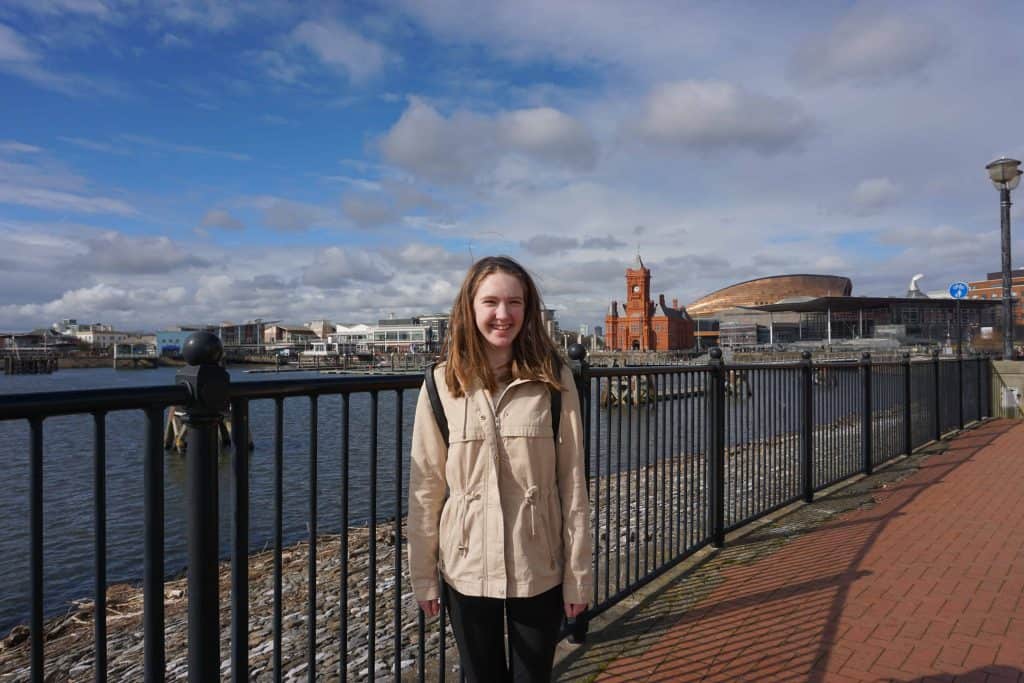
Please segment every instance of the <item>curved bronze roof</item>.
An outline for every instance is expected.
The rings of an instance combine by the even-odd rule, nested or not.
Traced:
[[[852,291],[852,281],[845,276],[812,274],[785,274],[758,278],[737,283],[710,293],[685,307],[691,316],[708,316],[722,310],[739,306],[751,307],[772,304],[784,299],[795,297],[808,297],[849,296]]]

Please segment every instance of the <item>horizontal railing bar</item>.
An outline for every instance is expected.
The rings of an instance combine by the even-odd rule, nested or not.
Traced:
[[[100,389],[15,394],[0,396],[0,421],[73,414],[163,407],[185,403],[189,397],[185,386],[167,385],[166,386]]]
[[[590,377],[616,377],[639,376],[684,373],[696,374],[709,372],[709,365],[697,365],[695,366],[638,366],[616,367],[591,367],[586,371]]]
[[[259,399],[298,396],[306,396],[336,393],[349,393],[419,388],[423,381],[422,373],[369,377],[362,376],[350,376],[302,379],[302,380],[289,379],[232,383],[229,390],[231,399]]]

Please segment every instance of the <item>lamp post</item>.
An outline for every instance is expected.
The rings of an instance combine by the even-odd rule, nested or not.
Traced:
[[[986,168],[995,187],[1000,193],[1001,221],[1002,278],[1004,359],[1013,359],[1013,328],[1011,278],[1010,192],[1018,186],[1022,172],[1019,168],[1021,161],[1002,157],[987,164]]]

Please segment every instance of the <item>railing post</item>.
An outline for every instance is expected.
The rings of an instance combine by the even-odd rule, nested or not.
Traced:
[[[993,373],[992,356],[986,355],[984,359],[985,393],[985,403],[986,409],[985,413],[986,417],[994,417],[994,409],[993,402],[994,398]]]
[[[219,451],[219,424],[228,405],[230,377],[219,364],[223,356],[223,345],[217,336],[208,332],[195,332],[184,343],[183,356],[189,365],[178,372],[176,382],[189,388],[190,397],[185,409],[185,421],[188,426],[186,462],[186,511],[188,567],[188,676],[190,683],[205,683],[218,681],[220,676],[218,566],[218,505],[217,466]]]
[[[909,456],[913,450],[912,399],[912,366],[909,352],[903,352],[904,386],[904,399],[903,414],[905,454]]]
[[[804,501],[808,503],[813,502],[814,496],[813,439],[814,426],[813,421],[813,377],[812,354],[806,350],[801,353],[801,386],[802,384],[800,421],[801,429],[801,458],[803,466],[802,484]]]
[[[871,475],[873,471],[872,456],[873,447],[872,430],[873,423],[872,414],[872,368],[870,352],[864,351],[862,355],[861,364],[863,376],[862,454],[863,460],[863,470],[866,475]]]
[[[709,415],[708,423],[708,454],[710,458],[708,465],[709,522],[712,544],[717,548],[724,547],[725,537],[725,410],[725,371],[721,348],[715,347],[709,351],[709,365],[710,369],[707,407]]]
[[[584,463],[588,494],[589,496],[591,459],[590,410],[590,387],[589,364],[586,360],[586,349],[582,344],[576,343],[570,345],[567,349],[579,399],[583,426],[584,442]],[[586,641],[588,629],[588,619],[583,615],[566,619],[566,630],[570,643],[581,644]]]
[[[957,353],[957,382],[958,420],[959,430],[964,430],[964,396],[963,367],[963,358],[960,350],[960,346],[958,342]]]
[[[570,344],[567,350],[570,360],[570,364],[580,402],[581,418],[583,423],[585,472],[588,483],[590,478],[590,457],[591,453],[590,434],[590,387],[589,364],[586,359],[586,349],[581,343]]]
[[[942,433],[941,416],[941,394],[939,349],[933,349],[932,353],[934,384],[934,413],[935,441],[941,440]]]
[[[981,422],[986,413],[985,398],[985,382],[983,378],[983,371],[985,367],[985,358],[979,354],[975,359],[977,364],[977,396],[978,400],[977,405],[977,422]]]

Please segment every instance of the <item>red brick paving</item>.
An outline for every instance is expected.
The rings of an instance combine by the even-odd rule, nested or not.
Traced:
[[[922,460],[919,471],[875,493],[876,506],[843,514],[748,565],[723,568],[724,582],[644,650],[613,660],[598,681],[975,681],[1024,683],[1024,424],[996,420],[952,439],[946,452]]]

